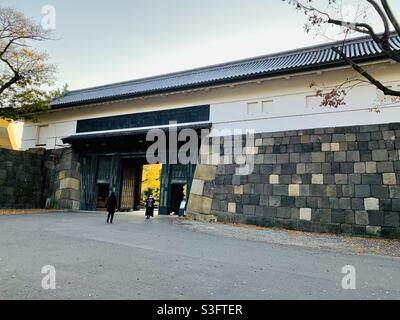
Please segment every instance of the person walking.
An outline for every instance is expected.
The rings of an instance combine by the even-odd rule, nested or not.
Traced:
[[[150,217],[154,217],[155,201],[154,197],[151,194],[146,201],[145,203],[146,211],[146,219],[150,219]]]
[[[112,192],[112,193],[108,199],[107,198],[106,207],[108,212],[107,223],[109,223],[113,224],[114,215],[116,211],[117,207],[117,200],[116,196],[114,192]]]

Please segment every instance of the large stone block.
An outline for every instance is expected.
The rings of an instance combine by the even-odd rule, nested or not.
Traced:
[[[324,183],[324,176],[321,174],[313,174],[312,177],[312,184],[319,185],[323,185]]]
[[[255,215],[255,210],[256,206],[252,205],[244,205],[243,208],[243,214],[246,215]]]
[[[366,165],[366,173],[368,174],[372,174],[377,172],[377,163],[375,162],[367,162]]]
[[[195,196],[194,194],[190,196],[187,210],[190,212],[198,213],[203,214],[211,214],[212,200],[211,198],[204,197],[196,195]]]
[[[208,165],[197,165],[195,173],[194,178],[199,180],[210,181],[214,180],[216,176],[217,168],[216,166]]]
[[[289,185],[289,190],[288,192],[290,197],[296,197],[300,196],[300,185],[296,184],[291,184],[293,185]]]
[[[356,211],[355,214],[355,221],[357,225],[365,225],[365,226],[369,224],[369,219],[368,212],[366,211]]]
[[[388,155],[388,151],[386,150],[373,150],[372,153],[372,160],[375,161],[388,161],[389,156]]]
[[[312,162],[318,163],[322,163],[325,162],[325,152],[313,152],[312,155]]]
[[[371,185],[371,193],[372,197],[381,199],[385,199],[389,198],[389,188],[386,186],[377,185],[373,185],[372,187]]]
[[[345,213],[345,224],[351,225],[355,223],[355,212],[352,210],[346,210]]]
[[[59,189],[67,189],[80,190],[80,182],[78,179],[72,178],[66,178],[62,180],[60,180],[60,185]]]
[[[335,183],[339,185],[349,184],[348,183],[348,175],[346,174],[335,174]]]
[[[363,174],[362,177],[362,184],[369,185],[381,185],[383,180],[381,174]]]
[[[369,220],[369,225],[372,226],[382,226],[383,224],[383,216],[384,216],[383,212],[379,211],[370,211],[368,212]]]
[[[270,175],[269,178],[269,184],[279,184],[280,182],[280,180],[279,175]]]
[[[394,173],[384,173],[383,176],[383,183],[386,185],[396,185],[396,174]]]
[[[346,152],[335,152],[334,155],[334,161],[337,162],[346,162]]]
[[[78,201],[72,200],[71,202],[72,206],[71,204],[71,210],[75,211],[79,211],[80,209],[80,202]]]
[[[309,221],[311,221],[312,217],[312,209],[310,208],[301,208],[300,211],[300,220]]]
[[[383,225],[386,227],[399,227],[400,225],[400,213],[398,212],[385,212],[384,215],[384,220]]]
[[[291,208],[278,208],[277,211],[277,218],[284,219],[290,219],[291,217]]]
[[[238,186],[235,186],[234,189],[234,193],[237,195],[243,195],[244,193],[244,186],[242,185]]]
[[[369,211],[377,211],[381,208],[380,207],[379,199],[375,198],[367,198],[369,199],[364,199],[364,202],[365,210]]]
[[[374,226],[366,226],[366,234],[371,236],[378,237],[381,235],[382,227]]]
[[[273,191],[274,195],[279,196],[288,196],[288,186],[286,185],[274,185],[273,187]]]
[[[328,224],[332,223],[332,210],[330,209],[319,209],[314,211],[313,221],[317,221],[323,224]]]
[[[365,174],[366,172],[366,163],[362,162],[357,162],[359,163],[354,163],[354,173]]]
[[[360,155],[359,151],[347,151],[347,153],[346,158],[348,162],[359,162],[360,160]]]
[[[205,181],[203,180],[194,179],[192,183],[191,192],[191,194],[198,195],[198,196],[202,196],[203,194]]]
[[[389,187],[390,193],[390,197],[396,199],[400,199],[400,186],[391,186]]]
[[[393,162],[378,162],[377,165],[377,172],[382,173],[393,173],[394,171],[394,167]]]
[[[367,198],[371,196],[371,187],[368,185],[356,185],[355,188],[355,196],[358,198]]]
[[[302,175],[306,173],[306,164],[302,163],[299,164],[298,163],[296,168],[297,174]]]

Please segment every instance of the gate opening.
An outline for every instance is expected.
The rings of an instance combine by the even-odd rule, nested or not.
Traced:
[[[109,196],[109,184],[104,184],[98,184],[97,187],[98,191],[97,198],[97,204],[96,206],[98,210],[104,210],[106,207],[106,203]]]
[[[141,200],[142,208],[144,208],[144,203],[151,194],[153,196],[156,202],[156,208],[158,208],[160,203],[160,197],[161,177],[162,165],[158,164],[144,164],[142,168],[141,192]]]
[[[186,195],[187,185],[185,184],[172,184],[170,190],[171,194],[170,197],[171,201],[170,208],[170,214],[179,215],[180,207],[181,209],[181,204],[184,199],[186,199]]]

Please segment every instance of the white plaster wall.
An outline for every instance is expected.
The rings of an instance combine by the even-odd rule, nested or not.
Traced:
[[[255,99],[213,104],[211,106],[211,121],[215,130],[215,135],[219,131],[228,129],[232,131],[236,129],[245,130],[250,129],[255,131],[255,133],[330,127],[373,124],[395,122],[400,121],[400,103],[388,102],[384,102],[378,98],[379,93],[376,88],[370,85],[365,85],[353,89],[346,98],[346,105],[337,109],[325,107],[321,107],[319,102],[311,106],[307,104],[307,99],[313,93],[309,92],[277,96],[268,96]],[[247,109],[248,103],[257,103],[261,106],[263,101],[272,101],[272,103],[268,103],[268,107],[266,112],[261,112],[257,115],[249,114]],[[371,112],[371,107],[380,106],[380,113]],[[392,86],[400,91],[400,85],[392,82]]]
[[[37,137],[38,126],[35,124],[31,124],[27,122],[26,122],[23,129],[22,145],[22,149],[25,150],[36,147]]]
[[[114,103],[88,106],[52,111],[41,116],[36,123],[25,123],[22,141],[22,149],[34,148],[37,142],[38,126],[48,125],[48,136],[46,148],[50,149],[63,147],[61,139],[76,133],[77,120],[133,113],[147,112],[207,104],[211,104],[211,121],[215,129],[253,129],[257,132],[270,132],[288,130],[383,123],[400,122],[400,104],[390,104],[383,106],[380,114],[369,112],[369,109],[376,106],[379,94],[376,88],[370,85],[363,85],[353,89],[346,99],[347,105],[337,109],[323,108],[318,105],[312,106],[307,106],[307,97],[315,95],[315,91],[310,88],[310,83],[314,81],[320,85],[328,88],[341,83],[344,79],[358,77],[349,67],[344,69],[292,76],[288,78],[270,79],[261,82],[243,83],[232,86],[228,86],[197,91],[158,96]],[[381,63],[367,67],[372,74],[385,83],[389,84],[396,88],[400,89],[400,66],[388,63]],[[265,114],[249,115],[247,111],[247,103],[252,102],[261,102],[265,100],[273,100]]]
[[[47,146],[45,147],[48,149],[52,149],[65,147],[66,145],[63,144],[62,139],[66,137],[70,136],[76,133],[76,129],[77,121],[69,121],[65,122],[49,123],[48,132]]]
[[[16,121],[11,124],[15,141],[16,144],[18,149],[21,149],[22,147],[22,141],[23,133],[24,123],[20,121]]]
[[[66,147],[68,145],[64,145],[61,139],[72,135],[76,133],[76,129],[77,121],[65,121],[57,122],[57,119],[46,119],[47,121],[43,120],[37,123],[26,123],[23,129],[22,145],[22,149],[25,150],[37,147],[39,128],[41,126],[48,126],[47,133],[47,140],[46,149],[54,149]]]

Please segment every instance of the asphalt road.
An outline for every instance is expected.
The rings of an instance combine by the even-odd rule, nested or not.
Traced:
[[[38,215],[0,216],[0,299],[400,299],[400,258],[376,255],[357,255],[339,251],[325,250],[315,246],[311,247],[255,241],[198,231],[175,223],[168,217],[145,221],[144,217],[135,215],[117,215],[114,226],[106,224],[104,213],[55,213]],[[344,276],[341,272],[344,265],[353,265],[357,272],[357,290],[343,290],[341,283]],[[41,271],[44,265],[53,265],[56,270],[57,290],[43,290],[41,283],[44,276]]]

